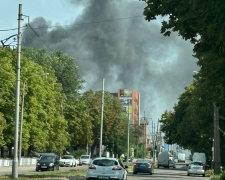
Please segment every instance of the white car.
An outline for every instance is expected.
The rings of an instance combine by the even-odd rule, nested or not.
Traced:
[[[89,165],[86,176],[86,179],[114,179],[123,180],[127,180],[127,172],[126,168],[128,168],[128,166],[124,166],[122,162],[118,159],[116,158],[98,157],[93,160],[92,164]]]
[[[77,166],[77,162],[75,158],[73,157],[75,156],[69,155],[64,155],[60,160],[59,164],[61,167],[65,167],[63,166],[68,167],[76,167]]]
[[[85,164],[88,165],[92,163],[92,160],[90,155],[81,155],[79,161],[79,165],[83,166],[81,165]]]
[[[202,175],[204,178],[205,176],[205,167],[202,162],[198,161],[193,161],[188,165],[187,174],[189,176],[191,175],[189,174]]]

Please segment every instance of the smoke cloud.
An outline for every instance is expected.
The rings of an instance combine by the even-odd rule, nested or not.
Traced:
[[[84,0],[77,2],[69,1],[74,8],[82,8],[82,12],[76,19],[73,25],[69,26],[53,27],[50,29],[42,27],[55,26],[42,17],[37,18],[32,21],[32,26],[46,44],[44,44],[31,30],[27,30],[23,36],[24,45],[33,46],[39,48],[46,46],[52,49],[61,50],[76,59],[80,70],[79,73],[88,83],[85,84],[85,90],[93,89],[99,91],[102,87],[102,79],[105,78],[105,90],[111,92],[117,92],[118,89],[126,88],[136,90],[141,96],[141,112],[140,117],[144,117],[144,111],[147,118],[151,118],[156,123],[166,109],[171,110],[180,94],[184,91],[184,87],[192,83],[193,75],[193,71],[199,69],[196,64],[197,60],[192,57],[192,53],[193,45],[189,42],[184,40],[176,33],[172,33],[171,37],[164,37],[160,32],[162,18],[148,23],[143,17],[135,17],[142,15],[145,3],[141,2],[108,0]]]

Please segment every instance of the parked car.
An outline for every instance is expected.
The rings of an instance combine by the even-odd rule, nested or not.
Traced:
[[[133,165],[133,174],[136,174],[140,172],[145,173],[149,173],[151,176],[154,172],[153,162],[149,159],[138,159]]]
[[[201,176],[205,177],[205,168],[204,164],[200,161],[193,161],[188,165],[186,166],[188,166],[187,171],[187,175],[190,176],[192,174],[199,175],[203,175]]]
[[[81,165],[81,166],[85,164],[88,165],[92,163],[92,160],[90,155],[81,155],[80,159],[79,160],[79,165]]]
[[[41,152],[40,157],[37,161],[36,166],[36,171],[40,171],[38,170],[45,171],[50,170],[54,171],[55,170],[59,170],[59,156],[53,153],[42,153]]]
[[[127,172],[126,168],[128,168],[128,166],[124,166],[122,162],[118,159],[116,158],[98,157],[94,159],[92,164],[89,166],[86,174],[86,178],[87,180],[96,179],[111,179],[126,180],[127,178]]]
[[[76,167],[77,165],[76,158],[75,160],[74,156],[70,155],[66,155],[62,156],[62,158],[60,159],[60,163],[59,163],[61,167]]]

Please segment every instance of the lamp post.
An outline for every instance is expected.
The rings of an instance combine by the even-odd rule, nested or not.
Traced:
[[[129,128],[130,122],[130,101],[129,99],[128,108],[128,121],[127,132],[128,130],[127,137],[127,167],[129,164],[129,130],[130,126]]]
[[[23,114],[24,104],[25,88],[27,80],[33,77],[43,76],[47,76],[46,77],[50,74],[48,73],[46,73],[42,75],[37,75],[31,76],[26,79],[25,80],[23,84],[22,95],[22,100],[21,109],[20,124],[19,139],[19,147],[18,154],[19,152],[18,157],[19,164],[18,164],[20,167],[21,155],[22,151],[21,153],[22,147],[22,135],[23,119]]]

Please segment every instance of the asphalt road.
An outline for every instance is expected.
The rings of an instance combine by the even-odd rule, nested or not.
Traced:
[[[127,180],[150,180],[148,179],[155,180],[176,180],[180,179],[185,180],[209,180],[209,177],[203,177],[199,175],[195,175],[187,176],[187,168],[186,164],[182,163],[176,163],[176,168],[169,168],[171,169],[163,168],[155,169],[154,174],[152,175],[147,174],[143,173],[134,174],[131,172],[128,173],[128,177]],[[35,169],[35,165],[27,165],[23,166],[20,166],[18,170],[19,175],[20,174],[23,174],[35,172],[36,173]],[[8,175],[12,174],[12,168],[11,166],[9,167],[0,167],[0,176],[4,175]],[[64,170],[70,170],[75,168],[78,169],[87,169],[88,166],[84,165],[83,166],[71,167],[62,167],[59,169]]]

